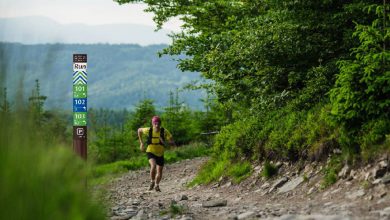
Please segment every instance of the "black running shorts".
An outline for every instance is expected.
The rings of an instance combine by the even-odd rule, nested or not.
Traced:
[[[153,159],[151,158],[155,159],[157,165],[162,166],[164,166],[164,156],[159,157],[153,154],[154,153],[147,152],[147,155],[148,159]]]

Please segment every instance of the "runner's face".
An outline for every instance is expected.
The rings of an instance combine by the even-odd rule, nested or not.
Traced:
[[[160,128],[160,122],[152,122],[153,127],[156,128]]]

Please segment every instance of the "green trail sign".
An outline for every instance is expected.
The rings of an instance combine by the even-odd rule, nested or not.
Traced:
[[[87,98],[87,86],[86,84],[83,84],[79,85],[73,85],[73,98]]]
[[[74,118],[73,122],[74,126],[86,126],[87,124],[87,113],[85,112],[74,112],[73,115],[73,120]]]

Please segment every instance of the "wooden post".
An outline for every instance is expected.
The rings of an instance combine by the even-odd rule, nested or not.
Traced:
[[[73,54],[73,147],[74,151],[78,155],[85,160],[87,160],[87,54]]]

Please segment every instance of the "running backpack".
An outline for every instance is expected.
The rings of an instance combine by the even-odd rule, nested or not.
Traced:
[[[149,131],[149,135],[147,141],[147,145],[153,144],[152,143],[152,139],[155,138],[159,138],[159,144],[164,145],[165,141],[165,134],[164,129],[162,126],[160,129],[160,136],[158,137],[153,137],[153,127],[150,127]],[[162,139],[164,143],[161,142],[161,138]]]

